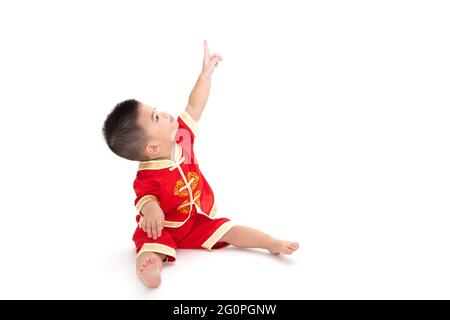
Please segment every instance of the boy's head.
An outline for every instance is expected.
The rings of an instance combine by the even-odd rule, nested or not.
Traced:
[[[118,103],[105,120],[103,128],[103,135],[110,149],[119,156],[131,160],[140,161],[144,161],[165,156],[172,147],[175,142],[175,137],[178,127],[178,123],[174,117],[164,112],[158,112],[155,108],[147,106],[134,99],[130,99]]]

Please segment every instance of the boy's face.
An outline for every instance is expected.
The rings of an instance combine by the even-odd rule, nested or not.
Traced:
[[[144,104],[140,103],[139,106],[138,120],[138,124],[146,131],[149,138],[148,145],[155,145],[159,146],[159,151],[175,141],[175,136],[179,125],[176,118],[165,112],[158,111],[156,108],[148,106]],[[152,150],[157,153],[158,150]]]

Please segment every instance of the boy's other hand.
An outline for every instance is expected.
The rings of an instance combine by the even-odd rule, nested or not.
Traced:
[[[156,201],[152,201],[144,204],[145,205],[141,208],[141,212],[144,216],[144,220],[141,226],[144,232],[146,232],[149,238],[157,239],[161,234],[163,227],[164,218],[164,214],[160,207]]]
[[[203,73],[207,75],[211,75],[212,74],[214,69],[218,64],[218,62],[223,60],[222,56],[220,54],[213,52],[215,53],[210,54],[209,51],[207,40],[204,40],[204,56],[202,72]]]

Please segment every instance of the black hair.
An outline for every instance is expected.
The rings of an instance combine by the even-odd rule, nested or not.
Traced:
[[[144,152],[146,143],[148,138],[145,130],[138,125],[138,121],[139,101],[132,99],[128,99],[117,104],[107,117],[103,126],[103,135],[110,150],[119,156],[130,160],[139,161],[147,160]]]

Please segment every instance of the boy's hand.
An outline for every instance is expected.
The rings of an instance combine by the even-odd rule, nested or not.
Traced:
[[[218,64],[218,62],[223,60],[221,55],[217,53],[214,53],[210,54],[209,51],[207,40],[204,40],[204,57],[203,64],[202,73],[206,75],[210,75],[212,74],[214,69]]]
[[[141,212],[144,216],[144,220],[142,224],[140,224],[144,232],[146,232],[149,238],[157,239],[161,234],[163,227],[164,218],[164,214],[160,207],[156,201],[152,201],[144,204],[142,208],[141,207]]]

